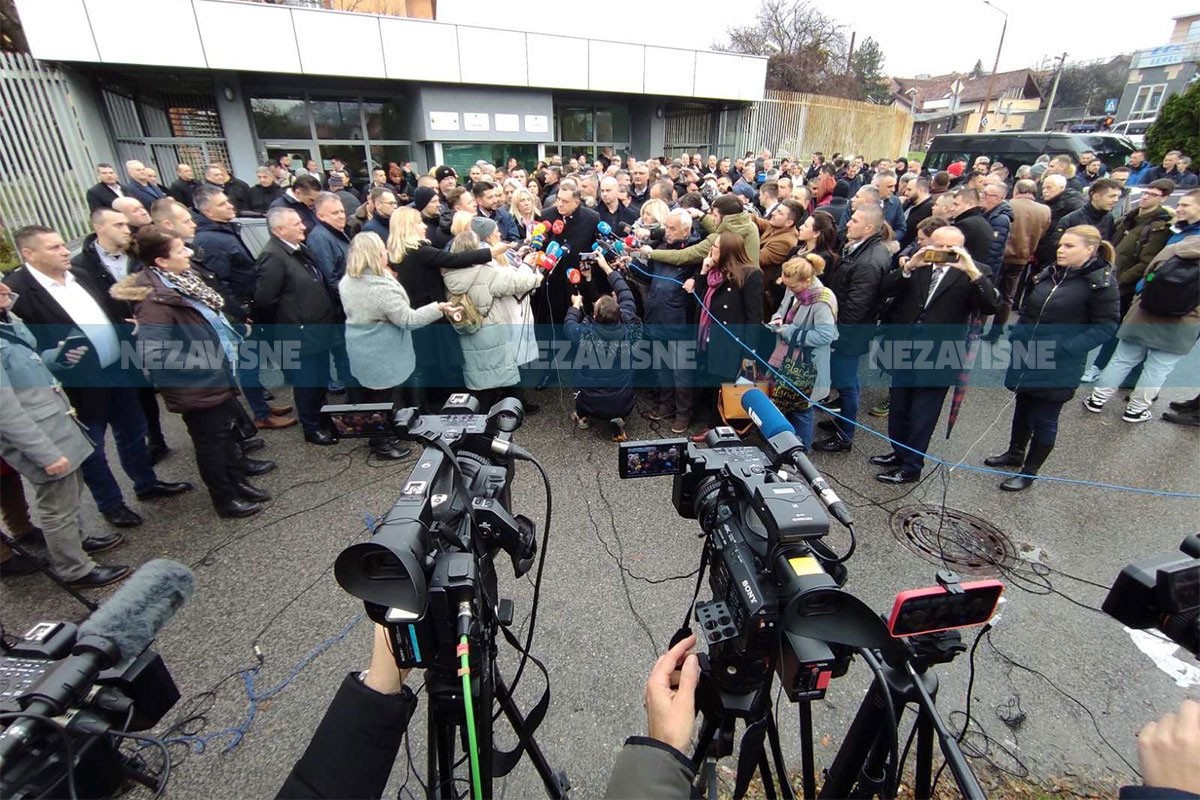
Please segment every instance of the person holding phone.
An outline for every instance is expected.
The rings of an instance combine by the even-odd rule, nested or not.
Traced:
[[[870,463],[886,469],[875,477],[882,483],[907,484],[919,480],[924,464],[924,457],[939,419],[945,395],[966,366],[945,355],[964,352],[960,345],[966,338],[972,314],[993,315],[1002,302],[998,292],[964,246],[964,235],[956,227],[944,226],[932,232],[929,245],[917,251],[904,266],[885,275],[881,285],[881,296],[895,298],[881,353],[893,374],[887,432],[894,445],[891,453],[870,457]]]

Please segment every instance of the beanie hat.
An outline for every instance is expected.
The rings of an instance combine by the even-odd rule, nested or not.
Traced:
[[[416,210],[421,211],[438,195],[432,188],[426,187],[419,187],[414,194],[413,206]]]
[[[434,172],[434,177],[439,183],[447,177],[457,177],[457,174],[453,168],[448,166],[443,165],[437,167]]]
[[[486,241],[498,228],[497,223],[488,217],[475,216],[470,223],[470,230],[477,235],[480,241]]]

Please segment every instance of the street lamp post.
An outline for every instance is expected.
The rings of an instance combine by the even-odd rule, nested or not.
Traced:
[[[1007,13],[988,0],[983,0],[983,3],[1003,15],[1004,21],[993,68],[987,82],[979,129],[980,133],[989,126],[986,124],[990,121],[988,117],[994,79],[997,71],[1006,32],[1008,17]]]

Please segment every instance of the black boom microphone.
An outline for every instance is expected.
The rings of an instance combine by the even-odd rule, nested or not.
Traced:
[[[107,601],[80,626],[78,638],[70,655],[50,670],[34,689],[19,699],[23,712],[52,718],[65,712],[87,692],[99,674],[124,660],[135,658],[148,648],[159,631],[194,592],[194,576],[186,566],[172,560],[156,559],[145,564]],[[34,735],[41,721],[25,717],[0,732],[0,771]]]

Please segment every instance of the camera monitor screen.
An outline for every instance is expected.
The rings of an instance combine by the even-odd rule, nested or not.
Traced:
[[[380,404],[334,405],[322,407],[321,412],[324,424],[341,438],[360,438],[387,435],[392,432],[393,405],[389,403]]]
[[[623,478],[656,477],[683,474],[686,464],[686,440],[681,439],[662,440],[621,443],[618,458],[619,477]]]

